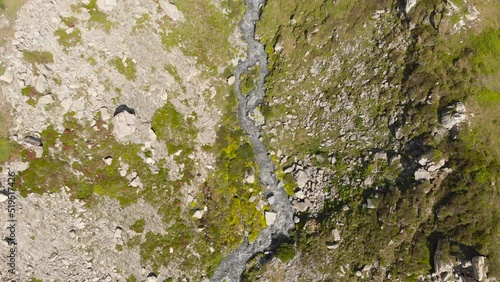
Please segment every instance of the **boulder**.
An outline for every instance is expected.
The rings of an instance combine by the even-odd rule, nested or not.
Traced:
[[[303,191],[301,190],[297,190],[299,191],[295,192],[295,195],[297,198],[302,200],[303,199],[306,197]]]
[[[122,234],[122,229],[121,227],[117,227],[115,228],[114,237],[117,238],[121,238]]]
[[[255,180],[255,176],[252,174],[245,178],[245,182],[251,184],[253,184]]]
[[[450,130],[454,127],[465,121],[467,119],[465,106],[461,103],[459,102],[454,104],[447,107],[442,113],[440,118],[440,122],[446,129]]]
[[[166,15],[174,21],[184,21],[185,19],[183,13],[180,11],[179,11],[177,7],[166,0],[160,0],[159,2],[160,8],[164,11]]]
[[[100,10],[107,12],[109,12],[113,10],[113,9],[117,4],[117,0],[97,0],[96,3],[96,4]]]
[[[308,178],[307,174],[303,171],[299,171],[299,172],[296,177],[296,181],[299,188],[301,189],[305,187],[309,179]]]
[[[277,215],[275,212],[265,212],[265,215],[266,225],[270,226],[271,225],[275,222]]]
[[[104,163],[109,166],[110,165],[112,164],[113,158],[110,156],[103,158]]]
[[[127,111],[123,111],[114,116],[113,121],[114,125],[113,132],[116,136],[118,138],[123,138],[128,136],[132,134],[136,131],[136,119],[135,115]]]
[[[229,85],[233,85],[235,82],[235,76],[233,75],[227,78],[227,84]]]
[[[35,85],[35,90],[40,93],[44,93],[47,89],[47,83],[46,79],[44,75],[39,75],[36,80]]]
[[[427,171],[423,169],[418,169],[414,174],[414,176],[415,180],[420,181],[427,180],[431,180],[432,178],[431,174]]]
[[[200,219],[203,217],[203,213],[205,213],[201,210],[197,210],[193,215],[193,218]]]
[[[13,81],[14,73],[9,69],[7,69],[1,77],[0,75],[0,80],[5,82],[9,84]]]
[[[474,278],[479,281],[486,281],[487,275],[488,270],[486,262],[486,258],[483,256],[475,256],[477,257],[473,257],[472,262],[473,271],[474,275]]]
[[[308,206],[303,202],[298,202],[294,204],[293,203],[293,208],[298,212],[305,212],[307,210]]]

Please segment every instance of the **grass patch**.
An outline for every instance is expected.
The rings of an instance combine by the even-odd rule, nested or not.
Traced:
[[[82,4],[84,3],[77,4],[73,4],[71,7],[74,12],[79,12],[82,8],[87,10],[90,14],[90,18],[89,18],[88,22],[90,26],[96,28],[100,28],[108,32],[113,28],[114,23],[108,19],[108,15],[104,12],[100,11],[96,3],[96,0],[90,0],[89,4]]]
[[[37,104],[39,99],[39,98],[43,96],[43,94],[36,91],[35,87],[30,85],[27,86],[21,90],[21,94],[24,96],[28,97],[27,103],[35,108]]]
[[[0,163],[3,163],[8,160],[14,150],[14,147],[12,146],[7,138],[0,138]]]
[[[74,47],[82,42],[81,37],[81,32],[78,28],[74,28],[72,32],[71,33],[67,33],[66,29],[59,28],[59,29],[54,32],[54,35],[59,37],[58,40],[59,44],[62,46],[64,51],[67,52],[72,47]]]
[[[45,51],[34,51],[24,50],[23,53],[23,59],[27,62],[31,64],[47,64],[54,63],[54,61],[53,54],[49,52]]]
[[[145,220],[143,219],[138,219],[131,227],[130,225],[130,229],[138,233],[143,233],[145,224]]]
[[[162,33],[162,43],[167,51],[176,46],[180,47],[185,55],[197,58],[197,63],[205,66],[212,70],[216,70],[218,66],[225,65],[234,56],[234,52],[229,41],[229,37],[237,25],[244,11],[243,0],[229,1],[221,1],[221,8],[228,12],[224,13],[211,3],[206,1],[186,0],[188,1],[179,1],[175,3],[179,10],[184,14],[186,21],[181,23],[176,23],[169,20],[165,20],[165,27]]]
[[[117,69],[120,74],[121,74],[127,79],[132,81],[136,79],[137,75],[136,63],[131,59],[130,58],[126,58],[126,60],[124,60],[120,58],[113,58],[109,63]]]

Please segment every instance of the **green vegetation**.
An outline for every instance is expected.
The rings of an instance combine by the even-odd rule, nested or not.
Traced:
[[[130,275],[130,276],[126,278],[126,282],[138,282],[138,281],[134,275]]]
[[[164,67],[164,68],[169,74],[173,76],[174,80],[180,85],[182,90],[185,92],[186,90],[182,79],[180,76],[176,67],[172,65],[168,64],[167,63]]]
[[[13,150],[13,146],[10,143],[8,139],[4,138],[0,138],[0,163],[2,163],[6,161],[10,156]]]
[[[137,19],[135,24],[132,29],[132,34],[137,34],[138,32],[146,30],[151,26],[150,23],[151,18],[150,18],[149,14],[145,13],[143,13],[139,19]]]
[[[284,263],[286,263],[291,260],[295,257],[295,253],[294,244],[289,242],[284,242],[286,243],[282,243],[277,250],[275,256],[277,258]]]
[[[284,130],[278,125],[276,134],[267,133],[263,138],[273,151],[282,150],[291,159],[320,153],[336,157],[335,165],[317,162],[314,166],[333,170],[330,191],[338,196],[326,203],[322,213],[305,223],[300,222],[294,239],[304,267],[313,266],[325,273],[325,280],[356,280],[355,272],[374,262],[380,262],[392,276],[392,280],[414,281],[418,275],[431,272],[433,257],[438,245],[444,261],[453,261],[457,258],[470,260],[474,255],[484,255],[489,259],[491,275],[498,275],[500,253],[494,245],[500,239],[499,204],[500,195],[495,186],[499,179],[498,161],[500,154],[499,120],[500,85],[497,80],[500,73],[500,32],[496,15],[485,1],[473,1],[480,11],[485,11],[480,25],[466,32],[451,34],[450,18],[440,18],[440,26],[433,28],[424,20],[431,13],[443,8],[442,1],[420,1],[403,22],[391,12],[381,15],[381,20],[373,21],[374,11],[390,8],[390,1],[363,1],[354,6],[354,1],[341,0],[334,3],[321,1],[298,2],[280,0],[266,3],[256,32],[262,36],[269,58],[270,74],[267,78],[267,103],[261,109],[268,123],[290,120],[286,115],[294,115],[299,122],[307,117],[319,124],[344,122],[347,116],[349,125],[332,125],[330,130],[323,126],[306,130],[302,124],[293,124],[295,130]],[[470,127],[463,125],[457,139],[436,136],[434,129],[439,126],[438,118],[443,109],[457,101],[465,102],[468,112],[474,112]],[[428,153],[435,162],[447,159],[446,167],[453,171],[445,178],[423,183],[414,181],[412,164]],[[333,109],[341,102],[348,101],[353,108],[327,112],[303,99],[304,95],[317,93]],[[399,109],[404,109],[404,121],[399,124],[402,138],[396,142],[387,127],[387,120]],[[374,150],[400,154],[401,160],[394,162],[370,160]],[[337,249],[328,250],[324,243],[332,241],[332,229],[339,229],[343,240]],[[354,138],[346,140],[345,132],[339,135],[338,128],[350,127],[346,134],[361,132],[367,135],[369,145]],[[402,38],[411,40],[408,48],[390,48]],[[372,176],[374,184],[369,185],[354,184],[357,179],[365,179]],[[338,266],[350,264],[345,277],[338,276]],[[372,269],[371,276],[387,280],[385,275]],[[367,209],[367,199],[372,199],[377,209]],[[396,86],[389,90],[380,89],[385,82]],[[376,89],[376,99],[366,97]],[[325,145],[324,140],[334,140],[334,145]],[[416,25],[410,32],[407,20]],[[403,144],[399,152],[394,145],[399,142]],[[281,180],[288,176],[283,173],[277,173]],[[295,140],[289,146],[282,140]]]
[[[21,90],[21,94],[28,97],[27,103],[32,106],[35,107],[40,97],[43,96],[43,93],[38,93],[40,92],[36,91],[35,87],[31,85],[29,85],[27,86]]]
[[[248,95],[255,87],[255,83],[257,82],[260,70],[259,66],[254,66],[249,69],[247,73],[242,74],[240,78],[242,82],[241,85],[241,91],[243,95]]]
[[[34,51],[24,50],[23,53],[23,58],[27,63],[34,64],[45,64],[54,63],[53,54],[49,52],[45,51]]]
[[[79,44],[81,44],[81,32],[78,28],[74,28],[72,32],[68,34],[66,30],[66,29],[59,28],[59,29],[54,32],[54,35],[59,37],[58,40],[59,44],[62,46],[64,51],[67,52],[70,48],[75,46]]]
[[[62,22],[68,27],[71,28],[76,27],[74,26],[78,23],[78,19],[74,17],[70,16],[72,17],[61,17]]]
[[[142,233],[144,231],[145,221],[144,219],[138,219],[131,227],[130,225],[130,229],[138,233]]]
[[[174,3],[184,15],[186,19],[185,22],[173,22],[169,19],[165,19],[164,29],[161,34],[162,38],[162,42],[166,50],[170,50],[173,47],[179,46],[186,56],[192,56],[197,58],[197,63],[205,66],[212,70],[216,71],[218,66],[226,65],[235,53],[232,49],[228,38],[236,27],[244,11],[244,4],[242,0],[237,0],[233,1],[225,0],[221,2],[220,6],[228,12],[224,13],[211,3],[206,1],[187,0]]]
[[[90,14],[88,22],[91,27],[104,29],[106,32],[110,32],[111,28],[113,27],[114,23],[109,20],[107,14],[99,10],[97,4],[97,0],[90,0],[89,4],[85,4],[81,3],[77,4],[73,4],[71,7],[74,12],[78,12],[82,9],[86,9]]]
[[[109,63],[117,69],[120,74],[121,74],[127,79],[132,81],[136,79],[137,74],[136,64],[132,59],[128,58],[127,57],[125,61],[121,58],[115,57],[117,58],[112,59]]]

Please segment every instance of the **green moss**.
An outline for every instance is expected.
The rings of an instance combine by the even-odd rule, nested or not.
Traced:
[[[54,32],[54,35],[59,37],[58,40],[59,44],[62,46],[64,51],[67,52],[70,48],[75,46],[79,44],[81,44],[82,40],[81,39],[81,32],[78,28],[74,28],[72,32],[68,34],[65,29],[60,28]]]
[[[164,68],[174,79],[182,88],[185,93],[186,89],[184,85],[183,86],[183,81],[178,72],[176,67],[172,65],[168,64],[166,64],[165,63]]]
[[[472,63],[475,68],[480,72],[487,75],[497,73],[500,69],[500,28],[495,30],[489,30],[484,32],[478,36],[473,38],[472,45],[474,49],[474,55],[472,59]]]
[[[132,81],[136,79],[137,71],[135,62],[132,59],[128,58],[124,61],[120,58],[113,58],[109,63],[117,69],[120,74],[121,74],[127,79]]]
[[[282,243],[277,250],[275,255],[276,257],[277,258],[284,263],[286,263],[291,260],[295,257],[295,252],[294,245],[293,243],[285,242],[287,243]]]
[[[36,91],[35,87],[30,85],[27,86],[21,90],[21,94],[29,98],[27,102],[30,105],[34,107],[35,107],[38,102],[39,98],[44,95],[43,94]]]
[[[133,275],[131,275],[126,278],[126,282],[138,282],[137,278]]]
[[[70,16],[72,17],[61,17],[62,22],[68,27],[71,28],[75,27],[75,26],[78,22],[77,18]]]
[[[107,14],[99,10],[95,0],[90,0],[89,4],[85,4],[81,3],[72,5],[71,8],[74,12],[78,12],[82,9],[86,9],[90,13],[90,17],[88,22],[91,27],[97,28],[101,28],[108,32],[110,31],[114,24],[114,23],[109,20]]]
[[[151,19],[149,14],[145,13],[143,13],[139,19],[137,19],[135,24],[132,28],[132,34],[136,34],[141,31],[143,31],[151,27],[150,22]]]
[[[24,50],[23,53],[23,59],[27,62],[31,64],[45,64],[54,63],[53,54],[49,52],[45,51],[34,51]]]
[[[95,67],[97,64],[97,63],[96,59],[92,56],[91,56],[87,58],[87,63],[88,61],[90,65]]]
[[[0,163],[2,163],[9,159],[10,156],[14,149],[12,145],[10,143],[8,139],[4,138],[0,138]]]
[[[187,0],[174,3],[184,15],[187,21],[180,23],[174,23],[166,20],[162,34],[162,41],[164,48],[168,50],[176,46],[180,47],[184,54],[188,56],[192,56],[197,58],[197,63],[206,66],[212,70],[216,70],[216,67],[226,64],[233,56],[234,52],[229,41],[229,37],[235,28],[243,13],[243,0],[229,1],[221,1],[221,8],[225,9],[228,13],[224,13],[211,3],[206,1]]]
[[[138,233],[142,233],[144,231],[145,221],[144,219],[138,219],[131,227],[130,225],[130,229]]]
[[[247,95],[255,88],[255,84],[258,79],[258,76],[260,71],[260,67],[258,66],[254,66],[249,69],[247,73],[242,74],[240,78],[242,82],[241,85],[241,91],[243,95]]]

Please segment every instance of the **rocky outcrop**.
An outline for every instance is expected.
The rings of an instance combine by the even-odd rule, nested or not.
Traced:
[[[456,126],[457,126],[463,122],[466,121],[467,118],[465,106],[460,102],[456,103],[445,108],[445,109],[441,114],[440,118],[440,122],[442,126],[449,130],[450,130]]]

